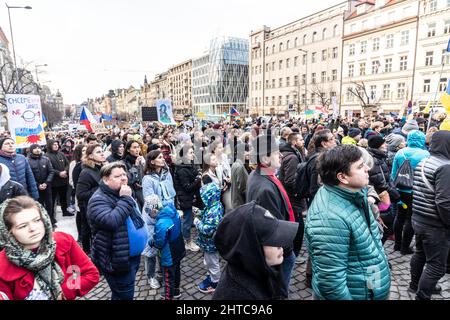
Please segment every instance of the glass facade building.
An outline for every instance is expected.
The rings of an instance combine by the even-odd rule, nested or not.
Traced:
[[[245,113],[247,107],[248,91],[249,42],[247,39],[231,38],[217,38],[211,41],[210,48],[206,54],[192,61],[192,96],[194,113],[202,112],[211,118],[222,115],[230,112],[231,107],[235,107],[241,114]]]

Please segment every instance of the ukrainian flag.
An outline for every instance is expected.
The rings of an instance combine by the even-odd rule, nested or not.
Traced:
[[[447,85],[446,92],[444,92],[441,96],[440,101],[445,109],[448,115],[449,114],[450,116],[450,78],[449,81]]]
[[[42,119],[43,127],[45,128],[47,126],[47,122],[44,114],[42,112]]]

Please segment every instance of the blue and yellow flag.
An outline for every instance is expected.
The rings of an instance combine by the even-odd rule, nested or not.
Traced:
[[[45,128],[47,126],[47,122],[44,114],[42,112],[42,119],[43,127]]]

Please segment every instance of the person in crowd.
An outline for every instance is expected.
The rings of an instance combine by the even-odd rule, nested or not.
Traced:
[[[87,145],[98,144],[98,139],[95,134],[89,134],[86,138],[86,143]]]
[[[217,177],[222,184],[222,201],[224,205],[225,213],[231,210],[231,193],[230,189],[231,181],[231,169],[228,156],[224,151],[224,145],[221,139],[217,139],[210,146],[209,151],[215,155],[218,165],[216,169],[217,173]]]
[[[200,218],[194,218],[194,224],[198,231],[198,238],[197,243],[203,252],[204,261],[208,274],[206,278],[197,286],[199,290],[204,293],[213,293],[220,279],[221,272],[220,270],[219,255],[214,243],[214,235],[223,217],[224,209],[221,200],[221,190],[217,184],[213,183],[208,183],[201,188],[200,192],[202,200],[205,206],[201,213]]]
[[[165,161],[163,153],[159,150],[153,150],[147,154],[145,171],[145,175],[142,181],[143,190],[143,194],[145,202],[144,208],[149,208],[146,222],[149,230],[149,240],[153,238],[156,219],[155,221],[158,211],[156,204],[152,204],[151,197],[156,196],[159,204],[160,202],[162,208],[170,204],[174,205],[174,200],[176,194],[173,183],[173,179]],[[143,255],[146,256],[146,270],[150,286],[155,289],[159,288],[160,284],[155,276],[156,272],[156,251],[154,247],[147,246],[144,251]]]
[[[214,182],[220,189],[221,191],[224,186],[224,181],[219,179],[217,172],[218,163],[217,161],[217,157],[212,153],[206,153],[203,160],[202,185],[203,185]]]
[[[196,253],[200,249],[191,238],[191,229],[194,217],[192,207],[199,200],[201,200],[199,193],[201,185],[201,173],[196,168],[193,163],[194,159],[194,153],[193,148],[189,145],[184,146],[182,145],[178,152],[178,159],[174,171],[175,180],[174,185],[176,192],[179,209],[183,211],[183,224],[182,228],[183,232],[183,236],[186,245],[186,249]]]
[[[44,206],[51,219],[53,224],[57,223],[54,216],[53,206],[52,193],[51,187],[54,176],[53,166],[52,166],[51,162],[47,157],[43,156],[42,151],[40,146],[36,144],[32,144],[30,147],[30,152],[28,157],[28,161],[34,176],[39,192],[39,203]]]
[[[362,132],[360,129],[356,128],[350,128],[348,132],[348,135],[346,136],[342,139],[342,143],[343,145],[348,144],[354,145],[356,146],[361,139],[362,137]]]
[[[128,185],[127,168],[122,162],[113,162],[103,166],[100,172],[101,180],[98,188],[89,201],[87,215],[92,234],[92,259],[105,277],[112,293],[111,300],[133,300],[134,295],[136,275],[139,268],[142,253],[148,240],[148,234],[138,204],[132,197],[132,190]]]
[[[82,159],[85,155],[87,147],[85,144],[81,143],[76,146],[74,152],[73,160],[69,166],[69,184],[70,180],[75,191],[75,203],[76,219],[76,223],[78,235],[80,235],[81,231],[81,214],[76,195],[76,188],[78,181],[82,168]],[[79,237],[78,241],[81,243],[81,238]],[[74,169],[70,169],[72,165]]]
[[[182,294],[180,290],[181,272],[181,262],[185,255],[186,251],[183,239],[182,231],[181,220],[177,211],[173,204],[169,204],[160,211],[156,217],[156,221],[154,238],[149,240],[149,245],[154,246],[159,250],[159,254],[163,271],[163,277],[164,295],[160,297],[163,300],[171,300],[181,298]]]
[[[304,142],[300,133],[291,133],[288,137],[288,144],[279,149],[282,154],[282,160],[279,175],[280,180],[285,188],[291,202],[294,211],[295,221],[299,223],[298,234],[294,242],[294,253],[297,258],[299,254],[302,246],[303,240],[304,223],[303,222],[303,212],[307,209],[306,200],[299,195],[297,191],[296,176],[297,167],[301,163],[305,161],[304,151]]]
[[[406,147],[406,139],[401,135],[391,133],[391,134],[387,135],[385,139],[385,140],[388,145],[388,156],[386,160],[386,162],[388,166],[390,172],[392,172],[392,169],[394,158],[397,152],[405,147]]]
[[[74,214],[68,212],[67,209],[68,206],[67,201],[68,184],[69,180],[68,172],[69,168],[69,161],[59,149],[59,143],[55,140],[47,140],[47,148],[46,157],[50,159],[54,172],[55,173],[53,179],[51,187],[52,189],[52,197],[53,203],[52,207],[54,211],[58,197],[61,208],[64,217],[67,216],[73,216]],[[54,220],[56,224],[56,212],[52,211],[55,212],[54,216]]]
[[[413,195],[412,194],[412,189],[399,188],[397,183],[397,188],[400,193],[400,200],[394,223],[394,229],[395,241],[394,250],[400,250],[401,254],[406,255],[414,252],[410,245],[414,235],[414,231],[411,224],[412,208]],[[409,166],[412,173],[420,162],[423,159],[429,156],[429,152],[425,150],[425,134],[417,130],[409,131],[407,138],[407,147],[398,151],[394,158],[391,177],[395,184],[398,179],[397,173],[401,171],[403,165],[405,167]],[[404,163],[407,159],[408,163]],[[413,177],[410,178],[412,182]]]
[[[253,146],[254,156],[258,165],[257,169],[251,173],[248,180],[247,193],[246,195],[247,201],[254,201],[274,215],[277,219],[294,222],[295,220],[295,215],[287,193],[282,184],[275,175],[275,171],[279,169],[281,164],[279,146],[273,136],[269,135],[262,135],[255,140]],[[295,258],[293,251],[293,241],[290,245],[283,248],[284,259],[281,268],[284,287],[284,293],[286,298],[288,297],[290,280],[294,268]]]
[[[69,138],[64,140],[63,145],[61,149],[61,152],[65,155],[69,162],[73,161],[72,160],[75,144],[73,140]]]
[[[237,155],[236,159],[231,168],[231,199],[232,209],[235,209],[241,205],[246,204],[246,191],[247,187],[248,177],[252,170],[250,166],[250,148],[249,144],[242,143],[237,145],[238,154],[240,153],[239,151],[243,146],[244,152],[244,161],[242,161],[241,157]]]
[[[88,202],[98,188],[100,181],[100,170],[105,161],[104,153],[102,147],[98,144],[93,144],[87,146],[85,154],[82,160],[82,170],[77,181],[76,190],[76,194],[79,210],[80,208],[80,232],[79,236],[84,251],[89,254],[91,250],[91,241],[92,236],[91,231],[87,217],[87,210]]]
[[[386,228],[383,233],[382,242],[384,244],[388,237],[393,234],[393,218],[391,210],[391,203],[396,204],[400,199],[400,195],[396,188],[394,187],[390,178],[390,172],[386,161],[387,157],[387,145],[384,138],[380,135],[374,135],[369,138],[368,143],[369,147],[367,150],[374,160],[373,166],[369,170],[369,184],[374,187],[375,190],[379,196],[382,203],[379,207],[380,211],[380,215]]]
[[[426,146],[428,151],[430,147],[430,146],[432,135],[436,132],[440,130],[436,127],[430,127],[427,132],[426,135]]]
[[[403,126],[404,127],[398,128],[393,130],[393,133],[396,134],[402,135],[405,139],[407,139],[409,132],[416,130],[419,131],[419,126],[416,120],[414,119],[410,119],[412,120],[408,120]]]
[[[280,149],[284,147],[284,146],[288,144],[288,138],[292,131],[290,127],[283,127],[280,132],[280,142],[279,140]]]
[[[16,182],[11,180],[10,176],[9,169],[5,164],[0,163],[0,204],[9,199],[19,196],[23,195],[27,195],[27,192],[22,185]],[[1,243],[0,246],[1,249]]]
[[[127,142],[124,153],[123,160],[127,168],[128,176],[128,185],[132,188],[134,197],[135,197],[140,208],[142,208],[144,203],[143,195],[142,190],[142,179],[144,175],[145,158],[139,154],[141,151],[139,142],[132,140]]]
[[[359,129],[360,130],[361,138],[364,137],[366,137],[366,133],[368,130],[369,126],[368,122],[364,119],[360,118],[362,119],[359,119],[357,125],[357,129]]]
[[[167,131],[162,135],[161,144],[161,150],[163,153],[165,162],[171,171],[172,173],[173,171],[174,165],[173,160],[175,152],[175,147],[173,143],[173,136],[171,132]]]
[[[324,185],[317,193],[308,211],[305,230],[307,248],[311,259],[313,271],[312,285],[315,299],[324,300],[383,300],[388,298],[391,280],[391,276],[386,255],[382,246],[378,226],[370,211],[367,199],[367,186],[369,182],[368,168],[362,158],[362,153],[357,147],[350,145],[341,145],[326,151],[319,158],[318,167],[319,173]]]
[[[71,235],[60,232],[53,232],[51,219],[43,208],[34,200],[26,195],[5,201],[0,207],[0,242],[5,248],[0,253],[0,300],[72,300],[85,295],[99,283],[99,272],[87,255],[83,252]],[[74,278],[74,272],[78,273],[78,277]]]
[[[106,161],[110,163],[117,161],[121,161],[123,157],[124,151],[124,146],[125,146],[123,141],[116,139],[111,142],[111,154],[107,157]]]
[[[450,245],[449,237],[450,224],[450,131],[438,131],[431,137],[430,157],[422,159],[415,169],[414,178],[412,216],[412,222],[416,237],[415,251],[411,260],[411,274],[410,291],[416,294],[416,300],[430,300],[432,294],[439,294],[442,288],[436,284],[445,274],[447,261]]]
[[[25,156],[16,153],[16,147],[15,143],[13,139],[7,137],[0,139],[0,163],[8,167],[10,175],[11,180],[18,183],[22,185],[29,195],[35,200],[39,199],[39,195],[37,186],[34,178],[33,173],[27,160]]]
[[[298,223],[278,219],[267,210],[252,201],[235,209],[226,215],[218,227],[214,238],[215,245],[221,257],[227,262],[212,298],[214,300],[273,300],[285,298],[285,286],[282,275],[281,268],[284,259],[283,248],[291,246],[297,233]]]

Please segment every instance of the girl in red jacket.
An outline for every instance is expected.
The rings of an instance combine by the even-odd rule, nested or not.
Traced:
[[[89,258],[70,235],[60,232],[52,233],[52,225],[48,214],[38,203],[28,196],[22,196],[6,200],[0,207],[0,243],[4,249],[0,253],[0,300],[72,300],[88,293],[99,281],[99,272]]]

